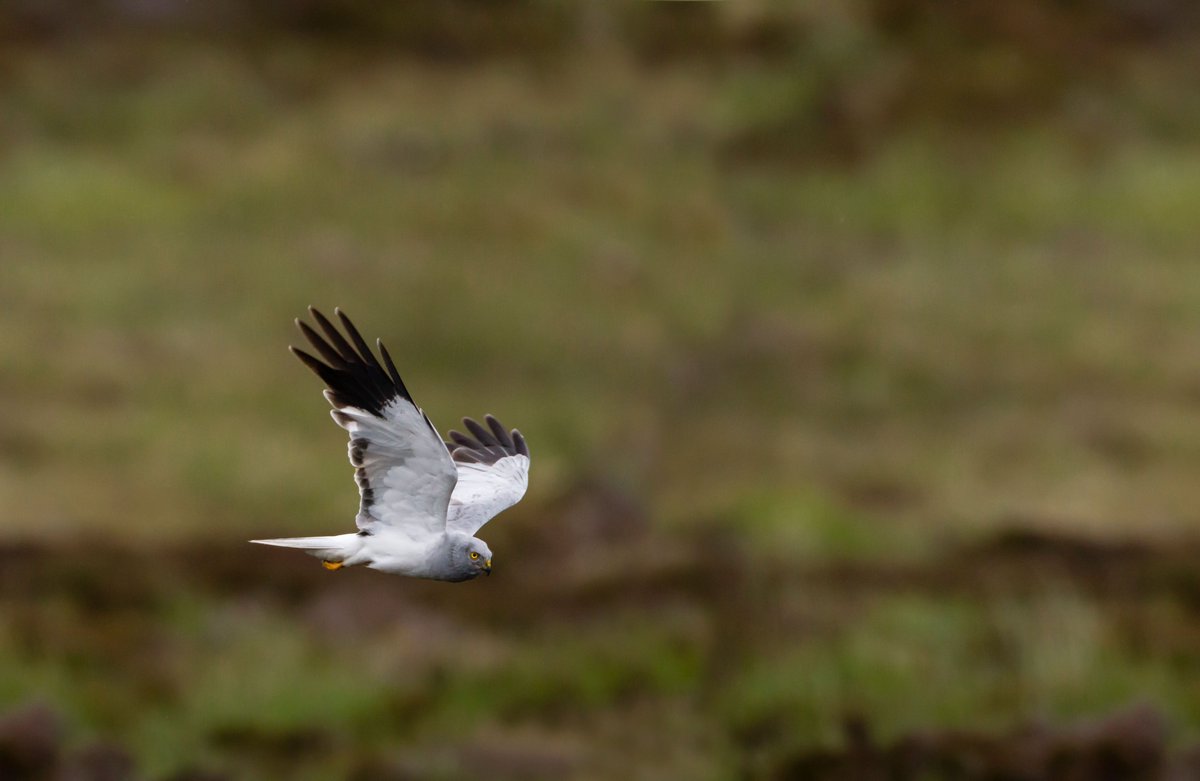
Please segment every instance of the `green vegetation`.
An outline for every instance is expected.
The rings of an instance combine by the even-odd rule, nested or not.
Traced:
[[[767,490],[803,516],[809,493],[837,506],[891,496],[890,522],[979,530],[1015,514],[1094,529],[1136,520],[1170,532],[1187,526],[1197,499],[1188,378],[1200,283],[1191,270],[1199,159],[1192,150],[1132,142],[1098,161],[1076,160],[1068,141],[1027,131],[1005,133],[967,158],[921,136],[899,137],[857,168],[731,169],[714,162],[739,80],[678,71],[582,70],[537,76],[516,66],[451,73],[409,62],[343,64],[336,73],[303,61],[289,86],[261,62],[204,47],[141,52],[113,74],[102,65],[117,55],[100,44],[73,57],[33,51],[22,62],[5,112],[20,131],[4,163],[0,231],[4,239],[4,400],[26,411],[4,425],[7,526],[30,534],[83,529],[153,535],[324,528],[347,511],[346,475],[330,468],[329,453],[341,434],[323,422],[311,380],[281,348],[296,337],[288,322],[309,304],[342,305],[401,355],[415,392],[443,426],[483,405],[519,422],[541,446],[534,498],[552,496],[581,468],[610,469],[667,519],[727,515]],[[622,447],[621,464],[605,465],[607,447]]]
[[[1170,553],[1194,536],[1199,498],[1200,155],[1185,128],[1200,112],[1175,48],[1115,51],[1108,82],[1086,80],[1057,49],[1023,71],[1011,39],[975,56],[919,44],[931,34],[804,11],[783,30],[813,29],[824,44],[756,54],[731,33],[714,56],[649,57],[663,33],[645,16],[580,49],[548,45],[568,15],[559,8],[528,34],[536,53],[451,61],[292,35],[255,42],[111,35],[12,47],[0,76],[0,524],[1,542],[30,542],[0,568],[0,707],[41,698],[67,714],[74,745],[99,737],[124,743],[153,778],[198,765],[248,778],[338,778],[384,766],[440,778],[476,777],[470,762],[489,760],[495,777],[754,777],[792,750],[841,744],[844,718],[861,714],[884,741],[933,728],[1004,729],[1030,719],[1073,721],[1146,700],[1168,716],[1179,744],[1200,732],[1193,583]],[[306,305],[346,308],[367,335],[384,338],[416,398],[439,426],[491,411],[526,434],[535,457],[529,498],[486,535],[497,552],[497,577],[448,592],[355,572],[329,576],[307,560],[236,548],[245,537],[329,532],[351,522],[355,500],[341,432],[326,420],[316,381],[284,350]],[[1169,559],[1127,596],[1091,587],[1087,566],[1025,572],[988,586],[984,570],[954,569],[958,556],[1015,527],[1101,546],[1130,540]],[[962,54],[964,84],[1007,61],[1014,84],[1048,83],[1024,94],[995,75],[970,122],[961,116],[964,85],[931,76]],[[600,537],[588,525],[593,500],[622,532]],[[945,584],[905,581],[907,569],[956,572]],[[163,545],[179,579],[151,559]],[[79,541],[109,540],[89,558]]]

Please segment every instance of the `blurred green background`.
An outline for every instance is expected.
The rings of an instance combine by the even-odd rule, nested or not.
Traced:
[[[1181,0],[787,3],[360,3],[19,2],[0,2],[0,609],[0,776],[175,779],[626,778],[1161,778],[1200,757],[1200,534],[1200,81],[1200,12]],[[342,432],[328,421],[317,381],[285,351],[308,304],[346,309],[367,337],[386,341],[416,399],[442,429],[489,411],[526,433],[534,458],[527,500],[481,532],[497,553],[494,577],[456,587],[355,571],[330,574],[300,554],[248,548],[245,538],[349,530],[357,503]],[[1125,763],[1117,776],[1088,775],[1103,750]]]

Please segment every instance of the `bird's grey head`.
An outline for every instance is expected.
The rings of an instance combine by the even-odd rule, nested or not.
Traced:
[[[488,545],[478,538],[464,536],[452,542],[450,553],[450,566],[453,574],[457,580],[468,580],[491,572],[492,553]]]

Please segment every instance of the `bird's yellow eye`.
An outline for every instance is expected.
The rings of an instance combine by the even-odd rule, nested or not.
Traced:
[[[479,559],[480,555],[478,552],[471,551],[469,555],[471,560],[475,560]]]

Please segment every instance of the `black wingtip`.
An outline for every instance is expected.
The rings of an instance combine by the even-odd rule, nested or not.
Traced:
[[[464,418],[463,423],[475,438],[486,447],[496,446],[497,448],[501,443],[492,435],[492,433],[477,421],[471,418]]]
[[[500,422],[491,413],[485,415],[485,420],[499,444],[507,450],[514,450],[515,446],[510,434]]]
[[[456,461],[492,464],[507,456],[520,455],[529,456],[528,447],[519,431],[515,429],[507,430],[494,415],[489,414],[484,416],[487,428],[469,416],[462,419],[463,426],[471,433],[468,435],[456,430],[449,430],[447,445]]]
[[[389,356],[387,370],[382,365],[347,316],[338,308],[334,309],[335,315],[342,324],[349,339],[323,314],[312,305],[307,310],[323,334],[297,317],[296,326],[323,361],[303,350],[292,346],[288,348],[324,381],[339,404],[361,408],[377,416],[382,416],[383,408],[397,397],[412,400]]]

